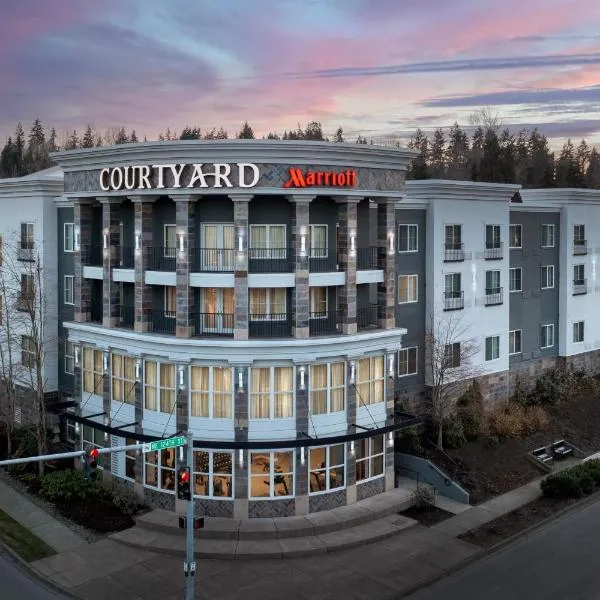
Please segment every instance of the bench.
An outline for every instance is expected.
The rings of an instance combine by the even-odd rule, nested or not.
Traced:
[[[539,448],[533,451],[532,450],[532,455],[538,460],[544,463],[550,462],[554,459],[553,455],[548,452],[547,448],[543,447],[544,448]]]
[[[552,452],[555,457],[561,459],[567,457],[573,453],[573,447],[564,440],[560,440],[552,444]]]

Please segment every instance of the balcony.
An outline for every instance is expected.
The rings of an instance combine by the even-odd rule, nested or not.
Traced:
[[[573,242],[573,255],[587,255],[588,253],[587,240],[575,239]]]
[[[587,294],[587,279],[575,279],[573,282],[573,295],[582,295]]]
[[[176,331],[176,315],[175,311],[151,310],[148,314],[148,331],[154,333],[174,335]]]
[[[503,304],[503,290],[502,286],[497,288],[486,288],[485,293],[485,306],[490,306],[499,305]]]
[[[17,253],[17,258],[19,261],[30,262],[35,262],[35,251],[33,243],[22,243],[19,247]]]
[[[249,336],[253,338],[272,338],[291,337],[292,330],[291,323],[291,315],[284,313],[277,314],[274,313],[270,314],[249,314]]]
[[[325,335],[338,333],[340,329],[340,315],[341,311],[337,310],[329,310],[331,311],[315,312],[311,312],[309,316],[309,332],[311,336]]]
[[[90,322],[100,324],[102,324],[103,320],[103,311],[102,298],[98,301],[92,301],[90,311]]]
[[[503,258],[503,244],[499,242],[493,243],[486,243],[486,247],[484,251],[484,260],[499,260]]]
[[[251,248],[249,251],[248,271],[251,273],[286,273],[293,272],[295,268],[293,257],[293,252],[288,248]]]
[[[234,249],[228,248],[197,248],[195,258],[195,267],[198,272],[215,272],[230,273],[235,271],[235,253]]]
[[[334,250],[326,248],[312,248],[310,253],[309,262],[309,270],[312,272],[332,272],[338,270],[338,261],[337,252]]]
[[[103,251],[102,246],[98,244],[95,244],[81,249],[81,261],[84,266],[103,266]]]
[[[444,250],[444,262],[461,262],[465,260],[464,243],[446,242]]]
[[[464,291],[445,291],[444,294],[444,311],[447,311],[464,309]]]
[[[225,313],[194,313],[192,317],[194,325],[194,336],[233,336],[234,322],[234,315]]]
[[[154,271],[176,271],[176,261],[177,249],[173,247],[152,247],[147,249],[147,269]]]
[[[120,246],[120,254],[119,267],[125,269],[133,269],[135,265],[134,248],[132,247]]]
[[[119,327],[133,329],[135,321],[135,308],[132,306],[120,306]]]
[[[357,308],[357,328],[359,331],[367,329],[375,329],[379,327],[378,320],[378,307],[376,304],[372,304],[366,307],[361,307]]]
[[[357,269],[362,270],[372,270],[378,268],[378,247],[368,247],[364,248],[359,248],[357,254]]]

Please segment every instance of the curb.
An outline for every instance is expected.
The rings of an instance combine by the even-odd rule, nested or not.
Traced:
[[[501,541],[487,549],[483,548],[478,552],[457,563],[448,569],[443,571],[438,575],[413,585],[395,596],[394,600],[401,600],[417,592],[429,587],[458,572],[464,569],[468,566],[487,557],[491,556],[512,545],[534,534],[540,529],[544,527],[592,504],[600,500],[600,490],[587,497],[579,500],[531,526]],[[484,523],[477,527],[485,526],[488,523]],[[499,518],[505,515],[500,515]],[[453,539],[458,539],[457,536]]]

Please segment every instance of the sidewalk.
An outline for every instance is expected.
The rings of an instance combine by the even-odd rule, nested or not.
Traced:
[[[483,552],[480,548],[457,539],[457,535],[490,521],[540,496],[539,479],[522,487],[475,507],[470,508],[431,528],[419,525],[382,540],[350,549],[303,558],[244,560],[225,560],[201,559],[197,561],[196,596],[203,599],[238,600],[269,600],[284,597],[291,600],[338,599],[390,600],[429,580],[440,576],[466,559]],[[84,599],[99,600],[111,597],[120,600],[181,600],[184,583],[182,559],[169,555],[129,548],[108,538],[92,544],[79,544],[57,555],[35,562],[31,565],[43,576]],[[46,541],[54,547],[59,542],[60,534],[58,526]],[[4,485],[0,484],[0,508],[6,510],[7,497]],[[21,522],[26,526],[25,518],[27,510],[21,512]],[[17,505],[25,501],[17,493]],[[203,542],[197,539],[197,547]]]

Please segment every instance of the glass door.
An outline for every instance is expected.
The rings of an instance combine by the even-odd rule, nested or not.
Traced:
[[[234,270],[234,224],[216,224],[202,224],[202,231],[201,265],[202,271],[225,272]]]
[[[234,298],[234,292],[233,288],[204,288],[203,293],[201,323],[201,327],[202,333],[207,333],[220,334],[233,332]]]

